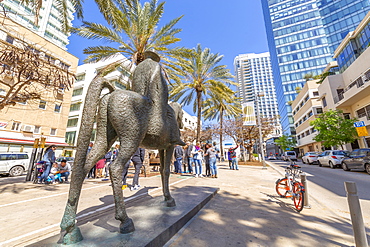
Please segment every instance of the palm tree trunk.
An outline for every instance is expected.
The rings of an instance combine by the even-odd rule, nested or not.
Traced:
[[[220,151],[222,159],[223,161],[224,159],[223,145],[222,143],[223,135],[222,130],[223,132],[223,109],[221,109],[220,112],[220,143],[219,141],[220,145]]]
[[[200,125],[201,117],[202,100],[202,91],[197,91],[197,129],[196,142],[200,142],[200,138],[201,124]]]

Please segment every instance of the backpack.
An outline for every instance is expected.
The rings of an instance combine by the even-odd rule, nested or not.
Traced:
[[[112,155],[112,152],[110,151],[103,157],[106,159],[111,159]]]

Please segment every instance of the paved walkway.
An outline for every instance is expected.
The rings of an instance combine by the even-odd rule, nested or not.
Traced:
[[[349,219],[345,219],[337,215],[316,200],[321,198],[317,196],[308,198],[312,209],[304,209],[299,213],[295,211],[292,200],[278,197],[275,191],[275,181],[282,176],[272,166],[264,170],[260,167],[254,166],[240,166],[240,170],[230,170],[225,163],[220,163],[219,168],[219,179],[204,178],[195,180],[206,186],[220,186],[220,192],[175,236],[165,246],[177,247],[188,246],[200,247],[215,246],[344,246],[354,246],[354,240],[352,234],[352,227]]]
[[[289,246],[354,246],[354,242],[350,220],[339,216],[317,201],[321,199],[319,195],[310,198],[311,209],[304,209],[301,213],[297,213],[293,207],[292,200],[278,197],[275,191],[275,181],[282,176],[278,171],[283,169],[269,167],[265,170],[258,166],[240,166],[239,170],[230,170],[227,163],[218,163],[219,174],[217,179],[209,178],[197,178],[187,175],[182,176],[176,175],[171,175],[172,190],[186,191],[186,188],[195,187],[195,190],[205,188],[219,188],[217,195],[184,227],[166,244],[167,247],[188,246],[196,247],[243,246]],[[85,208],[91,210],[92,204],[94,207],[112,205],[113,201],[111,194],[110,182],[101,184],[102,191],[94,191],[94,197],[88,205],[81,203],[79,212]],[[125,198],[159,189],[160,183],[160,176],[139,179],[143,188],[139,191],[129,191],[127,188],[124,192]],[[30,191],[41,189],[36,186],[31,190],[22,190],[25,185],[16,184],[12,186],[12,190],[8,190],[8,186],[0,188],[8,192],[2,194],[13,194],[14,197],[6,197],[8,204],[27,196],[31,196]],[[44,224],[56,223],[49,235],[53,237],[51,243],[55,243],[58,235],[62,209],[58,209],[59,214]],[[85,227],[115,232],[117,227],[104,229],[93,221]],[[53,188],[63,191],[68,192],[68,185],[61,184]],[[87,180],[84,187],[98,186],[95,180]],[[95,201],[101,199],[105,194],[108,201],[101,205]],[[175,199],[180,202],[180,196],[190,196],[184,193],[175,193]],[[83,193],[83,203],[93,195],[89,193]],[[53,208],[64,207],[65,204],[58,201],[56,205],[49,205]],[[113,224],[118,224],[114,219],[113,212],[108,212]],[[43,196],[56,192],[43,191]],[[12,219],[15,225],[21,219],[17,218]],[[46,236],[39,235],[38,239],[42,241]],[[8,227],[4,227],[2,232],[6,234]],[[14,242],[9,242],[6,246],[13,246]],[[15,187],[21,190],[14,192]],[[34,241],[32,246],[38,246]],[[96,242],[96,246],[103,246]],[[23,241],[23,245],[16,246],[27,246]],[[28,227],[22,225],[21,229]],[[39,229],[34,225],[34,230]]]

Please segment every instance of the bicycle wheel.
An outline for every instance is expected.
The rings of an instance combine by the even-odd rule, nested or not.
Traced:
[[[285,198],[288,197],[292,197],[291,193],[289,191],[289,187],[287,178],[282,178],[284,179],[279,179],[276,183],[276,191],[278,195]]]
[[[295,182],[293,186],[293,199],[294,205],[296,209],[298,212],[302,211],[304,204],[304,188],[300,183],[296,182]]]

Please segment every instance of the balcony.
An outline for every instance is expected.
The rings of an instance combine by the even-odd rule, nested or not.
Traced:
[[[364,79],[360,77],[356,80],[347,86],[343,91],[343,92],[339,93],[337,97],[334,97],[334,102],[337,108],[338,107],[344,107],[353,105],[361,99],[367,97],[370,93],[370,79],[365,76]]]

